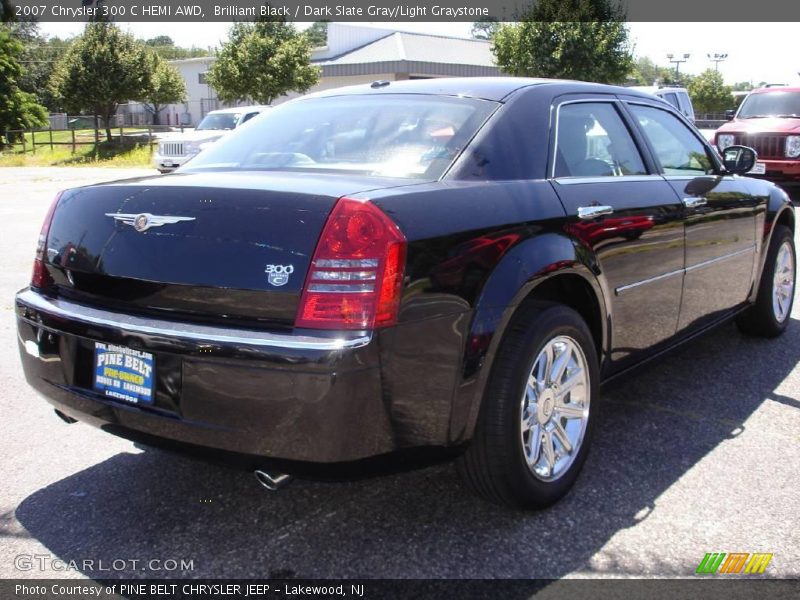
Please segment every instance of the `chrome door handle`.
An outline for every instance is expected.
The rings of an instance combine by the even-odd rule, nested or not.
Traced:
[[[580,219],[589,220],[597,218],[601,216],[609,215],[614,212],[613,207],[602,205],[594,205],[596,206],[578,207],[577,211],[577,215]]]
[[[696,208],[707,204],[707,199],[704,197],[686,197],[688,198],[683,198],[682,202],[686,208]]]

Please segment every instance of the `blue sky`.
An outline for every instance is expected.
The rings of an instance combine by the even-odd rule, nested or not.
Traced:
[[[636,56],[648,56],[659,64],[668,65],[667,53],[678,55],[689,53],[691,59],[679,66],[682,71],[698,73],[714,65],[706,58],[709,53],[727,53],[729,58],[718,67],[728,83],[744,81],[779,83],[795,83],[799,81],[800,59],[796,51],[797,23],[630,23],[630,29]],[[226,37],[230,23],[119,23],[136,35],[145,38],[163,34],[170,35],[180,46],[215,46]],[[469,37],[471,23],[429,23],[396,22],[363,24],[395,29],[464,37]],[[43,23],[40,28],[46,33],[63,37],[80,33],[83,23]]]

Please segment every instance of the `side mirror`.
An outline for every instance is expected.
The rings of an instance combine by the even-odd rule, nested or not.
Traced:
[[[736,110],[734,109],[727,109],[725,112],[725,119],[728,121],[732,121],[735,116]]]
[[[753,168],[757,159],[757,155],[754,149],[745,146],[735,145],[725,149],[723,153],[723,162],[727,171],[733,174],[745,174]]]

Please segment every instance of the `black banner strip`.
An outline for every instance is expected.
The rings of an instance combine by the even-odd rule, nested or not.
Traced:
[[[740,598],[768,597],[772,599],[797,598],[800,591],[800,580],[772,580],[749,576],[732,576],[727,578],[657,579],[480,580],[377,580],[373,579],[347,580],[148,580],[126,579],[88,580],[73,579],[55,580],[0,580],[0,598],[34,600],[274,600],[309,598],[384,599],[501,599],[505,600],[573,598],[580,599],[616,598],[653,600],[663,598],[672,600],[702,598],[706,600],[734,600]]]
[[[251,20],[268,16],[280,16],[290,21],[307,22],[322,20],[364,22],[471,22],[484,19],[515,21],[537,0],[419,0],[412,2],[389,0],[276,0],[268,4],[263,0],[10,0],[11,13],[20,20],[34,19],[40,22],[81,22],[101,17],[119,22],[220,22]],[[756,4],[739,0],[671,0],[667,3],[648,0],[619,0],[621,18],[628,21],[653,22],[773,22],[800,21],[800,3],[783,0],[761,0]],[[0,6],[10,6],[5,0]]]

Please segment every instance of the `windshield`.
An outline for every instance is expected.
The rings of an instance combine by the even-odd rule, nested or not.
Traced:
[[[201,121],[195,130],[227,130],[234,129],[240,114],[228,113],[223,113],[213,114],[213,113],[205,116]]]
[[[376,95],[329,97],[295,101],[284,104],[253,120],[251,125],[239,129],[202,153],[183,169],[192,171],[209,169],[319,171],[411,178],[438,178],[458,155],[489,115],[498,105],[490,101],[441,96],[380,94]]]
[[[736,118],[753,118],[773,116],[782,116],[787,117],[796,116],[800,116],[800,92],[792,91],[775,91],[750,94],[743,102]]]

